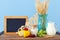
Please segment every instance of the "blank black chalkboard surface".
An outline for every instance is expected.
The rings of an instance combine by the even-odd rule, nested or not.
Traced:
[[[16,33],[18,30],[22,25],[26,25],[26,21],[27,23],[28,21],[27,22],[28,18],[27,16],[5,16],[4,19],[4,34],[16,34]]]

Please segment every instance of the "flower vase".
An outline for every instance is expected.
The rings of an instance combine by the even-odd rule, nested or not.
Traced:
[[[47,20],[47,14],[38,14],[38,33],[42,28],[42,30],[46,30]]]

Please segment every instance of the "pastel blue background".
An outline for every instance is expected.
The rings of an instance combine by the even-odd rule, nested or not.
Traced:
[[[4,16],[28,16],[29,18],[35,14],[36,13],[35,6],[35,0],[0,0],[0,32],[4,30]],[[56,30],[60,32],[60,0],[50,0],[50,2],[48,10],[48,21],[52,21],[55,22],[57,27],[56,28],[58,29]]]

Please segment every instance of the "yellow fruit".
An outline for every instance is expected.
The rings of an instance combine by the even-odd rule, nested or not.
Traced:
[[[30,35],[30,31],[28,31],[24,30],[24,37],[28,37]]]

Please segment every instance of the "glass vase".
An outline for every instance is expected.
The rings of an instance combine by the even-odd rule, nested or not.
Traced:
[[[42,30],[46,30],[47,22],[47,14],[38,14],[38,33],[42,28]]]

